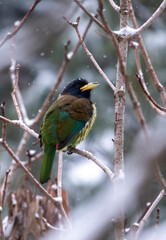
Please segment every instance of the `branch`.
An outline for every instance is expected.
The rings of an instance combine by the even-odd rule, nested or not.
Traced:
[[[19,23],[18,25],[17,23],[17,27],[13,30],[14,31],[10,33],[10,32],[6,34],[6,35],[0,42],[0,47],[4,45],[4,43],[15,35],[16,35],[16,34],[20,29],[26,21],[27,20],[29,16],[35,8],[36,6],[41,0],[35,0],[35,1],[29,10],[23,18]]]
[[[7,170],[6,173],[4,184],[3,188],[3,192],[1,193],[2,197],[2,207],[3,207],[6,193],[7,187],[8,178],[10,171],[11,170]],[[1,192],[1,191],[0,190],[0,192]]]
[[[22,164],[18,157],[17,157],[11,149],[7,144],[8,143],[2,143],[2,145],[4,148],[15,161],[24,172],[25,172],[26,176],[28,176],[28,177],[34,184],[37,188],[39,188],[42,193],[52,202],[57,206],[59,205],[52,197],[41,185],[28,170],[24,165],[25,164]]]
[[[25,106],[20,92],[18,84],[19,78],[19,69],[20,67],[18,63],[17,65],[13,55],[13,58],[11,58],[11,65],[9,69],[10,73],[10,77],[12,82],[13,90],[13,92],[11,93],[13,101],[18,117],[18,119],[22,120],[23,118],[24,122],[29,122],[29,120]]]
[[[12,64],[10,68],[11,70],[12,68],[15,72],[13,82],[13,90],[11,94],[13,101],[17,114],[19,120],[22,121],[23,121],[22,115],[17,101],[16,94],[17,89],[18,85],[19,73],[19,66],[18,64],[14,66],[14,70]]]
[[[137,240],[142,231],[144,226],[152,212],[153,212],[155,208],[161,200],[165,195],[165,191],[163,190],[162,190],[153,202],[146,213],[143,217],[139,223],[139,226],[136,232],[135,233],[135,238],[134,236],[133,240]]]
[[[87,48],[82,38],[78,29],[79,22],[80,18],[77,18],[76,22],[73,23],[71,22],[66,18],[64,18],[68,23],[70,25],[74,28],[78,36],[79,40],[87,55],[90,59],[100,74],[105,80],[114,92],[115,92],[115,87],[112,83],[108,78],[101,68],[100,67],[96,61],[93,56]]]
[[[151,96],[147,88],[143,78],[140,75],[136,74],[136,76],[138,79],[142,89],[144,93],[147,100],[152,107],[158,114],[164,118],[166,118],[166,108],[162,107],[158,104],[155,101]]]
[[[17,120],[11,120],[6,118],[2,116],[0,116],[0,120],[4,121],[10,124],[20,128],[27,132],[28,133],[36,138],[38,138],[38,134],[33,130],[29,128],[26,124],[21,121]]]
[[[113,0],[109,0],[109,2],[116,12],[117,11],[119,14],[120,8],[118,5],[117,6]]]
[[[144,59],[150,75],[156,87],[156,88],[160,94],[162,101],[164,105],[165,107],[166,105],[166,94],[165,89],[161,83],[160,82],[155,72],[150,59],[148,55],[147,51],[144,45],[143,40],[141,36],[142,35],[138,35],[137,37],[140,49],[141,49]],[[129,0],[129,11],[131,19],[132,22],[135,29],[139,28],[138,27],[136,19],[133,8],[131,1],[132,0]],[[140,76],[140,73],[139,74]]]
[[[100,27],[103,31],[107,32],[107,31],[102,23],[97,20],[95,16],[88,11],[81,3],[79,0],[73,0],[86,14],[87,15]]]
[[[153,164],[154,170],[155,172],[155,176],[157,181],[160,185],[165,191],[166,193],[166,183],[165,179],[164,179],[162,174],[157,160],[159,159],[154,159]]]
[[[68,149],[69,153],[69,154],[74,153],[78,154],[86,158],[91,160],[101,168],[109,177],[111,181],[114,181],[114,174],[103,162],[98,159],[91,153],[87,151],[85,151],[75,148],[72,147]]]
[[[3,141],[6,141],[6,123],[7,122],[3,121],[2,126],[2,137]],[[1,103],[0,107],[1,107],[2,116],[5,117],[5,108],[6,104],[5,100]]]
[[[159,16],[164,10],[166,6],[166,0],[163,0],[163,1],[156,11],[152,14],[152,15],[142,26],[137,29],[134,35],[134,37],[135,37],[143,32],[148,28],[149,28],[149,27]]]
[[[151,17],[140,27],[135,29],[128,26],[126,26],[117,31],[114,31],[114,33],[117,37],[121,37],[122,39],[126,39],[130,40],[135,38],[147,29],[158,17],[163,11],[165,9],[166,5],[166,0],[164,0],[159,7]],[[131,0],[127,0],[130,1],[131,3]]]
[[[138,79],[142,89],[144,93],[147,100],[155,111],[160,115],[165,118],[166,116],[166,108],[162,107],[158,104],[155,101],[151,96],[148,90],[144,80],[143,73],[142,71],[139,57],[138,48],[139,45],[137,43],[133,42],[131,42],[130,45],[133,49],[134,48],[135,53],[135,57],[136,63],[138,74],[136,74],[137,79]]]

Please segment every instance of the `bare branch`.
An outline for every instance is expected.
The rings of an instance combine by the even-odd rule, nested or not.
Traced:
[[[6,141],[6,123],[7,122],[3,121],[2,126],[2,137],[3,141]],[[5,108],[6,102],[4,101],[2,102],[0,107],[1,107],[2,116],[5,117]]]
[[[3,207],[6,193],[7,187],[8,178],[10,171],[11,170],[7,170],[6,173],[4,184],[3,188],[2,199],[2,207]]]
[[[69,19],[65,18],[68,23],[74,28],[77,34],[81,44],[85,51],[87,55],[90,59],[100,74],[105,80],[114,92],[115,92],[115,87],[112,83],[108,78],[101,68],[100,67],[96,61],[93,56],[87,48],[82,38],[78,29],[79,19],[81,18],[77,18],[77,21],[73,23],[68,20]]]
[[[114,9],[116,11],[119,13],[120,9],[121,8],[117,5],[115,3],[113,0],[109,0],[109,1],[111,5]]]
[[[15,35],[16,35],[16,34],[20,29],[26,21],[27,20],[29,16],[35,8],[36,6],[41,0],[35,0],[33,4],[29,10],[23,18],[15,28],[13,31],[13,32],[10,33],[10,32],[6,34],[6,35],[0,42],[0,47],[4,45],[4,43]]]
[[[154,159],[153,164],[155,175],[156,179],[160,185],[165,191],[166,193],[166,183],[165,179],[164,179],[159,166],[157,159]]]
[[[146,213],[142,219],[139,223],[139,227],[137,231],[136,230],[135,238],[133,238],[133,240],[137,240],[138,239],[140,234],[142,231],[144,226],[147,221],[147,220],[151,214],[154,210],[155,208],[164,196],[165,195],[165,191],[163,190],[162,190],[153,202]]]
[[[166,108],[162,107],[158,104],[155,101],[151,96],[147,88],[143,78],[137,74],[136,75],[136,76],[138,79],[142,89],[144,93],[147,100],[152,107],[158,114],[164,118],[166,118]]]
[[[133,35],[136,36],[140,34],[146,30],[159,16],[164,10],[166,6],[166,0],[163,0],[163,1],[156,11],[152,14],[152,15],[142,26],[137,29],[135,34]]]
[[[142,71],[139,57],[138,48],[139,45],[137,43],[133,42],[131,42],[130,45],[133,49],[134,47],[135,55],[136,62],[138,73],[140,74],[136,74],[137,79],[138,79],[142,89],[144,93],[147,100],[155,111],[160,115],[165,118],[166,116],[165,111],[166,113],[166,108],[162,107],[158,104],[155,101],[151,96],[149,92],[148,91],[147,87],[144,80],[143,73]]]
[[[112,182],[114,179],[114,173],[101,161],[95,157],[92,153],[85,151],[75,148],[69,148],[68,151],[69,149],[69,154],[71,153],[75,153],[80,155],[91,160],[101,168],[109,177]]]
[[[87,15],[97,24],[100,28],[106,32],[107,32],[107,31],[102,23],[97,20],[95,16],[88,11],[81,3],[79,0],[73,0],[86,14]]]
[[[137,37],[140,49],[141,49],[144,59],[150,75],[156,87],[156,88],[160,94],[162,101],[164,105],[165,107],[166,105],[166,94],[165,89],[161,83],[160,82],[155,72],[150,59],[148,55],[147,51],[144,45],[143,40],[141,36],[142,35],[138,35]],[[132,22],[135,29],[139,28],[138,27],[136,19],[133,8],[131,1],[132,0],[129,0],[129,11]],[[140,76],[140,73],[139,74]]]
[[[22,121],[23,121],[22,115],[20,110],[16,96],[17,87],[18,87],[19,71],[19,64],[18,64],[16,65],[15,66],[15,70],[14,68],[15,74],[15,79],[12,80],[14,80],[13,83],[13,90],[11,94],[13,101],[17,114],[19,120]],[[10,69],[13,69],[13,66],[11,65]]]
[[[16,120],[11,120],[6,118],[2,116],[0,116],[0,120],[4,121],[10,124],[20,128],[27,132],[28,133],[36,138],[38,138],[38,135],[34,130],[30,129],[27,125],[26,127],[26,123],[25,125],[22,121]]]

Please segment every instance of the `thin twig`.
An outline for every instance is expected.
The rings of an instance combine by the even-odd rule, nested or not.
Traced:
[[[75,46],[72,50],[73,51],[71,51],[67,54],[68,60],[72,58],[70,57],[73,57],[76,53],[78,49],[81,44],[79,40],[78,40],[77,44]],[[89,29],[93,22],[94,21],[90,18],[89,22],[82,36],[83,41],[84,40]],[[95,17],[96,19],[98,16],[98,14],[96,14]]]
[[[3,141],[6,141],[6,123],[4,120],[2,123],[2,137]],[[6,102],[4,101],[2,102],[0,107],[1,107],[2,116],[5,117],[5,108]]]
[[[13,32],[10,33],[10,32],[5,35],[7,36],[3,36],[5,37],[0,41],[0,47],[4,45],[4,43],[15,35],[16,35],[16,34],[20,29],[26,21],[27,20],[29,16],[35,8],[36,6],[41,0],[35,0],[33,4],[29,10],[23,18],[19,23],[15,29],[14,28]]]
[[[69,151],[69,153],[75,153],[80,155],[86,158],[91,160],[103,170],[109,177],[112,182],[114,179],[114,173],[101,161],[95,157],[92,153],[85,151],[75,148],[70,148]]]
[[[95,15],[91,14],[81,3],[79,0],[73,0],[86,14],[87,15],[97,24],[100,28],[106,32],[107,32],[107,31],[102,23],[96,19]]]
[[[140,59],[139,54],[139,44],[137,42],[133,41],[130,42],[130,48],[131,46],[134,50],[135,56],[135,58],[137,69],[139,76],[141,76],[142,79],[143,77],[143,73],[141,67]]]
[[[2,198],[2,207],[3,207],[6,193],[7,187],[8,178],[10,171],[10,169],[6,171],[6,176],[5,177],[3,189]]]
[[[154,229],[152,240],[156,240],[158,235],[156,234],[158,234],[158,230],[160,219],[160,210],[158,207],[156,210],[156,223]]]
[[[22,115],[20,109],[19,105],[18,104],[17,98],[16,97],[16,93],[18,84],[19,74],[19,66],[18,64],[16,65],[14,71],[15,69],[15,77],[13,85],[13,90],[11,94],[13,101],[17,114],[19,120],[22,121],[23,121]],[[13,68],[12,66],[10,69]]]
[[[42,219],[48,228],[52,230],[63,232],[69,231],[69,229],[63,229],[60,227],[58,228],[52,225],[48,222],[46,218],[43,217]]]
[[[151,106],[158,114],[164,118],[166,118],[166,108],[162,107],[158,104],[155,101],[151,96],[148,90],[143,78],[137,74],[136,75],[137,79],[138,79],[142,89],[144,93],[147,100]]]
[[[80,18],[77,18],[77,21],[73,23],[71,22],[66,18],[65,18],[68,23],[74,28],[77,34],[81,44],[85,51],[87,55],[90,59],[100,74],[105,80],[114,92],[115,92],[115,87],[112,83],[108,78],[101,68],[100,67],[98,63],[96,61],[93,56],[87,48],[82,38],[78,29],[78,26]]]
[[[140,233],[141,233],[143,228],[149,217],[154,210],[155,208],[164,196],[165,195],[165,191],[163,190],[162,190],[153,202],[148,210],[139,223],[139,227],[137,231],[136,230],[135,235],[133,239],[133,240],[137,240],[139,237]]]
[[[165,107],[166,105],[166,94],[165,89],[161,83],[160,82],[155,72],[150,59],[148,55],[148,53],[144,45],[143,40],[141,36],[142,35],[138,35],[137,37],[140,49],[141,49],[146,65],[150,75],[156,87],[156,88],[160,94],[162,101],[164,105]],[[129,0],[129,12],[131,19],[133,25],[136,30],[138,27],[135,15],[132,4],[131,0]]]
[[[114,9],[116,11],[119,13],[120,9],[121,8],[117,5],[115,3],[113,0],[109,0],[109,1],[111,5]]]
[[[162,174],[158,163],[158,159],[154,159],[153,161],[153,165],[156,179],[161,186],[165,191],[166,193],[166,183],[165,179],[164,179]]]
[[[131,42],[130,45],[133,49],[134,48],[135,53],[136,67],[137,65],[138,74],[136,74],[137,79],[138,79],[142,89],[144,93],[147,100],[155,111],[160,115],[165,118],[166,118],[166,108],[162,107],[158,104],[156,102],[151,96],[148,90],[144,80],[143,73],[141,67],[139,55],[138,50],[138,44],[134,42]]]
[[[142,26],[137,29],[134,35],[135,36],[139,35],[140,34],[146,30],[159,16],[164,10],[166,7],[166,0],[163,0],[163,1],[156,11],[152,14],[152,15]]]

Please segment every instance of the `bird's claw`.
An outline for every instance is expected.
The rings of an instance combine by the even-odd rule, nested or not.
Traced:
[[[73,153],[72,149],[74,148],[72,147],[68,147],[67,150],[67,154],[70,155]]]

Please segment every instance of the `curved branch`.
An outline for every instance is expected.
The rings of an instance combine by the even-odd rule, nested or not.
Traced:
[[[73,148],[69,148],[69,150],[68,148],[69,154],[74,153],[78,154],[86,158],[91,160],[101,168],[109,177],[112,182],[114,179],[114,174],[103,162],[98,159],[91,153],[87,151],[85,151],[75,148],[71,147]]]
[[[166,108],[162,107],[158,104],[156,102],[151,96],[147,88],[143,78],[140,75],[136,74],[136,76],[138,79],[142,89],[144,93],[147,100],[152,107],[158,114],[164,118],[166,118]]]

